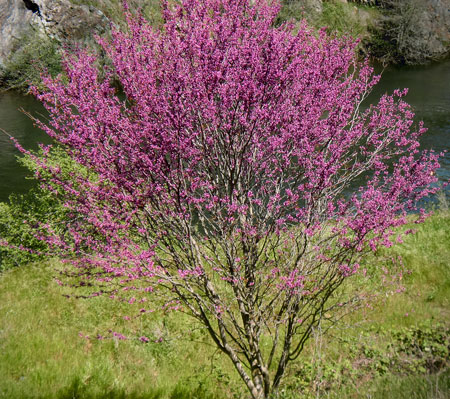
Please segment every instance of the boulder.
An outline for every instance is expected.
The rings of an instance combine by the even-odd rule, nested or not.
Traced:
[[[81,5],[74,5],[68,0],[26,0],[37,5],[39,14],[38,18],[34,18],[32,22],[37,22],[42,30],[48,35],[61,41],[70,40],[81,41],[86,39],[94,33],[104,33],[109,25],[109,22],[102,12],[91,6]]]
[[[310,12],[312,11],[313,12],[318,13],[322,12],[322,0],[303,0],[303,3],[305,3],[305,9]]]

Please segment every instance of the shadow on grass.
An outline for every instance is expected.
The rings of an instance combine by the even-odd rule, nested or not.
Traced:
[[[50,396],[43,396],[38,399],[164,399],[215,399],[215,396],[208,392],[200,385],[194,386],[187,384],[178,383],[174,388],[168,390],[163,388],[151,387],[145,392],[128,392],[119,388],[108,390],[93,392],[80,378],[76,377],[69,386]]]
[[[150,388],[146,393],[134,393],[136,392],[129,393],[122,389],[115,388],[115,389],[94,392],[85,384],[84,384],[80,378],[76,377],[68,387],[61,390],[55,394],[52,398],[59,399],[158,399],[162,398],[165,392],[161,389]],[[47,397],[42,397],[42,399],[47,399]]]
[[[450,398],[450,370],[448,369],[436,375],[410,376],[402,378],[394,378],[393,376],[389,376],[380,382],[377,389],[370,397],[373,399],[384,399],[388,398],[395,399],[446,399]]]

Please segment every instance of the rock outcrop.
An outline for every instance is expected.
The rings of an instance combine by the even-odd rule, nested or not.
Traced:
[[[34,13],[27,9],[24,1],[16,0],[0,0],[0,66],[8,58],[12,51],[16,48],[21,37],[31,28],[30,24]]]
[[[20,44],[20,39],[33,30],[41,35],[45,35],[63,42],[68,41],[84,41],[89,40],[93,33],[102,33],[109,27],[109,21],[101,12],[93,7],[82,5],[74,5],[68,0],[0,0],[0,63],[1,65]]]
[[[430,59],[438,59],[450,53],[450,0],[428,0],[424,2],[425,11],[422,18],[420,18],[416,31],[416,37],[421,43],[418,44],[428,49],[428,55]]]
[[[102,12],[91,6],[81,5],[74,5],[68,0],[30,0],[26,0],[38,6],[38,13],[34,12],[35,16],[33,20],[46,34],[61,41],[68,40],[75,40],[77,41],[84,40],[93,33],[103,33],[109,24],[107,19]]]
[[[443,58],[450,53],[450,0],[379,0],[382,8],[382,16],[379,22],[379,48],[374,49],[375,55],[379,58],[383,58],[383,52],[387,61],[395,61],[410,64],[420,64]]]

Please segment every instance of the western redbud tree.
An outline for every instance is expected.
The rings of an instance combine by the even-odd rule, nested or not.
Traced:
[[[39,161],[41,180],[64,197],[65,205],[74,216],[60,234],[49,228],[41,234],[90,281],[103,285],[100,292],[129,292],[134,289],[150,295],[164,295],[165,303],[189,313],[204,326],[217,347],[229,358],[254,399],[266,398],[276,393],[289,362],[298,357],[316,325],[341,314],[352,297],[337,295],[346,282],[359,272],[358,260],[365,251],[391,245],[392,229],[406,223],[406,214],[418,208],[417,202],[436,190],[432,186],[439,163],[436,154],[420,152],[418,138],[426,131],[421,124],[414,130],[412,109],[401,99],[405,91],[383,96],[377,104],[363,110],[361,104],[379,79],[367,63],[356,61],[354,40],[328,36],[324,31],[314,32],[306,25],[274,24],[280,4],[261,0],[183,0],[173,4],[163,3],[163,27],[157,29],[127,11],[127,31],[113,31],[110,39],[98,39],[111,65],[99,73],[97,56],[81,50],[65,57],[65,77],[44,79],[47,89],[36,93],[50,113],[49,122],[39,124],[85,172],[65,174],[44,156]]]

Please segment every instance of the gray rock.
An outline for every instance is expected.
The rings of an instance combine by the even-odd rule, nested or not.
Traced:
[[[90,41],[93,33],[102,34],[109,28],[109,21],[101,11],[89,6],[72,4],[69,0],[0,0],[0,65],[4,64],[5,60],[20,46],[20,38],[27,34],[33,29],[40,35],[45,35],[63,42],[72,41]]]
[[[450,0],[383,0],[382,4],[385,8],[386,12],[382,20],[383,27],[387,37],[396,45],[397,57],[400,61],[410,64],[420,64],[432,60],[436,60],[444,57],[450,53]]]
[[[425,4],[425,12],[417,28],[419,37],[424,43],[428,49],[431,59],[439,58],[449,53],[450,49],[450,0],[429,0],[424,2]]]
[[[302,3],[303,3],[305,8],[306,13],[307,12],[320,13],[322,12],[322,0],[303,0],[299,2]]]
[[[23,1],[19,0],[0,0],[0,64],[1,66],[11,53],[17,46],[20,39],[31,27],[30,23],[34,16],[34,14],[27,9]]]
[[[318,13],[322,12],[322,0],[306,0],[305,2],[308,8],[309,7],[314,12]]]
[[[68,40],[74,40],[78,41],[86,39],[93,33],[103,33],[109,25],[108,20],[102,12],[91,6],[81,5],[75,5],[67,0],[32,0],[39,6],[40,18],[34,19],[45,33],[61,41]]]

